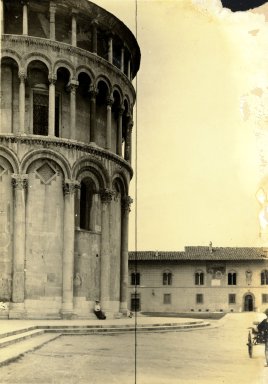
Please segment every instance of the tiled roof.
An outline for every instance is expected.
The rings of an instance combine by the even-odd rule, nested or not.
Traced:
[[[134,261],[134,260],[143,261],[157,261],[166,260],[171,261],[202,260],[218,261],[229,260],[268,260],[268,249],[261,248],[241,247],[212,247],[212,251],[209,247],[203,246],[186,246],[184,252],[151,251],[147,251],[129,252],[129,260]]]

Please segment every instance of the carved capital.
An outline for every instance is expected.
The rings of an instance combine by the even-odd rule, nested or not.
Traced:
[[[57,80],[57,76],[54,74],[52,75],[51,73],[48,78],[50,85],[55,85]]]
[[[70,195],[75,193],[76,189],[80,187],[80,185],[77,181],[69,180],[65,180],[65,182],[63,184],[63,190],[65,195]]]
[[[66,87],[67,91],[68,91],[75,94],[76,92],[77,87],[78,89],[79,83],[78,81],[73,79],[74,80],[72,80],[68,83]]]
[[[12,184],[14,189],[21,190],[26,189],[28,185],[28,175],[26,174],[12,174]]]
[[[100,193],[100,195],[102,203],[103,203],[107,204],[111,202],[114,195],[114,191],[107,189],[103,189]]]
[[[25,81],[27,77],[26,73],[23,71],[19,71],[18,76],[20,80],[20,82],[25,82]]]
[[[114,101],[113,97],[109,96],[106,98],[106,102],[107,106],[110,106],[111,107],[114,102]]]
[[[122,203],[122,209],[125,211],[130,212],[130,207],[133,202],[133,199],[129,196],[125,196],[122,200],[121,205]]]
[[[28,7],[29,3],[29,0],[20,0],[20,3],[22,6],[27,5]]]
[[[118,109],[118,112],[119,116],[122,116],[125,110],[125,108],[122,104]]]
[[[50,3],[49,10],[50,14],[55,14],[56,12],[56,5],[52,0]]]
[[[90,85],[89,90],[90,99],[95,99],[98,93],[98,90],[94,85]]]

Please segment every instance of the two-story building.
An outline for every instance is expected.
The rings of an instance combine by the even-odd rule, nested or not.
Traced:
[[[263,311],[268,305],[268,261],[267,250],[263,248],[253,248],[213,247],[211,243],[209,247],[203,246],[189,246],[182,252],[162,252],[142,251],[129,253],[129,308],[134,311],[151,312],[221,312]]]

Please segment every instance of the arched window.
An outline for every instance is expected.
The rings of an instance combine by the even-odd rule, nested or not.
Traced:
[[[195,285],[204,285],[204,272],[200,271],[197,271],[195,274]]]
[[[228,285],[237,285],[237,273],[233,271],[232,271],[228,273]]]
[[[261,285],[268,285],[268,270],[263,270],[261,273]]]
[[[131,273],[131,285],[140,285],[140,273],[136,272],[132,272],[134,273]]]
[[[90,179],[85,179],[81,181],[80,202],[80,227],[81,229],[90,230],[94,230],[93,215],[93,198],[95,191],[95,187],[93,183]]]
[[[172,273],[168,271],[166,272],[164,272],[163,275],[163,285],[172,285]]]

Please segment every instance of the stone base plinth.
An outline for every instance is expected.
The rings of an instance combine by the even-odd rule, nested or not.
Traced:
[[[26,317],[26,312],[24,303],[11,303],[10,306],[9,313],[8,317],[10,318],[8,319],[25,319]]]

